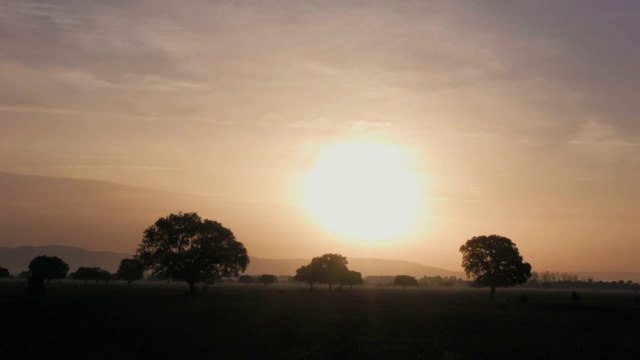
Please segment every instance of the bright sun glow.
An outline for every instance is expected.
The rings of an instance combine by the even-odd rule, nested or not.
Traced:
[[[420,190],[418,178],[410,169],[407,153],[402,148],[379,144],[340,144],[326,150],[310,172],[306,185],[306,205],[319,223],[332,232],[356,240],[377,241],[408,233],[417,220]]]

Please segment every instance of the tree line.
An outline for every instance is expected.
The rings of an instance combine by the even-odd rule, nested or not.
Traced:
[[[81,267],[69,275],[69,266],[58,257],[38,256],[29,263],[29,276],[48,281],[69,277],[75,280],[105,282],[115,279],[125,280],[129,283],[143,278],[144,272],[149,271],[154,278],[187,282],[190,293],[196,293],[196,283],[208,283],[219,281],[223,278],[237,277],[246,270],[249,260],[246,248],[235,237],[232,231],[215,221],[202,218],[195,213],[179,213],[160,218],[146,230],[133,258],[122,260],[117,272],[113,274],[97,267]],[[494,300],[496,288],[517,286],[523,284],[547,286],[553,283],[575,285],[578,281],[577,277],[568,273],[532,272],[530,263],[524,262],[515,244],[508,238],[498,235],[474,236],[459,248],[462,255],[462,267],[470,281],[449,277],[424,277],[420,280],[408,275],[393,276],[393,285],[405,287],[428,284],[449,287],[465,282],[473,287],[486,287],[490,289],[490,299]],[[326,284],[330,292],[335,287],[356,286],[364,283],[361,273],[349,269],[347,258],[339,254],[329,253],[312,259],[310,263],[297,269],[293,280],[306,283],[312,291],[315,284]],[[238,278],[238,283],[270,285],[277,282],[278,278],[273,275],[266,274],[255,277],[244,275]],[[8,270],[0,268],[0,277],[8,276]],[[616,283],[620,286],[630,286],[630,283]],[[369,276],[368,280],[376,281]]]
[[[112,274],[108,271],[97,267],[79,267],[75,272],[69,273],[69,265],[57,256],[40,255],[31,260],[28,266],[28,270],[24,271],[19,274],[19,278],[39,278],[48,283],[52,280],[56,280],[68,278],[85,281],[108,282],[114,280],[122,280],[127,281],[129,285],[134,281],[138,280],[143,278],[144,267],[140,262],[134,259],[123,259],[116,273]],[[7,274],[1,277],[9,277],[8,269],[5,273],[0,267],[0,274]]]

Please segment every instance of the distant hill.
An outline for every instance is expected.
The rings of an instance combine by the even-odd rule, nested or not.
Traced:
[[[466,277],[462,271],[457,272],[424,265],[418,263],[400,260],[390,260],[363,258],[350,258],[348,265],[350,269],[361,272],[363,276],[372,275],[396,275],[403,274],[417,277],[428,276],[447,276]]]
[[[63,246],[21,246],[16,248],[0,247],[0,266],[7,268],[12,274],[16,275],[22,271],[27,270],[29,262],[35,257],[40,255],[57,256],[70,265],[70,271],[74,271],[81,266],[96,266],[112,272],[116,271],[122,259],[131,257],[131,254],[102,251],[91,251],[77,247]],[[461,272],[454,272],[406,261],[394,260],[349,258],[349,268],[361,272],[363,276],[372,275],[389,275],[406,274],[419,277],[440,275],[445,276],[464,276]],[[268,259],[251,257],[251,261],[246,273],[254,275],[265,274],[288,275],[294,275],[296,269],[309,263],[311,259]]]
[[[0,246],[13,247],[24,245],[56,245],[73,246],[94,250],[106,250],[123,253],[133,252],[141,240],[143,231],[161,217],[181,211],[196,212],[203,218],[214,219],[232,230],[238,239],[251,249],[251,241],[276,244],[284,238],[292,238],[305,231],[313,239],[313,233],[304,220],[305,213],[290,205],[265,202],[237,202],[214,197],[150,189],[104,181],[11,174],[0,171]]]
[[[395,275],[404,274],[418,277],[427,276],[451,276],[464,277],[464,272],[455,272],[407,261],[360,258],[348,258],[348,265],[349,269],[361,272],[363,276],[376,275]],[[309,263],[311,259],[265,259],[252,257],[251,262],[246,273],[254,275],[264,274],[287,275],[294,275],[296,270],[300,267]]]

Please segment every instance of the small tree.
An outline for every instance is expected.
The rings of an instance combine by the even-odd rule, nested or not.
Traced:
[[[394,281],[394,285],[401,286],[403,286],[403,289],[406,289],[407,286],[417,286],[418,284],[416,278],[408,275],[399,275],[395,277]]]
[[[113,276],[109,271],[98,268],[96,282],[101,281],[105,283],[105,284],[112,280],[113,278]]]
[[[119,268],[116,274],[116,278],[119,279],[126,280],[129,286],[131,286],[131,282],[139,280],[143,278],[144,268],[142,264],[138,261],[134,259],[122,259]]]
[[[10,276],[9,270],[5,268],[1,267],[0,268],[0,278],[5,278]]]
[[[232,232],[217,222],[201,218],[195,213],[184,213],[180,212],[159,219],[144,231],[143,239],[138,248],[134,258],[142,263],[145,269],[150,269],[155,277],[181,280],[187,282],[191,294],[196,292],[196,283],[211,281],[225,277],[237,276],[244,271],[249,263],[249,258],[243,244],[237,241]]]
[[[85,285],[89,280],[94,280],[98,281],[100,274],[103,270],[97,267],[79,267],[74,273],[69,276],[74,280],[78,280],[85,281]]]
[[[350,286],[353,290],[353,286],[360,285],[364,282],[363,281],[362,276],[360,272],[350,270],[350,271],[346,272],[342,278],[340,282],[340,286],[345,286],[343,285]]]
[[[255,279],[255,282],[259,284],[267,285],[279,282],[277,276],[269,274],[263,274]]]
[[[296,270],[296,274],[293,279],[294,281],[305,282],[310,286],[310,290],[314,290],[313,285],[315,283],[321,283],[323,278],[322,268],[310,264],[301,267]]]
[[[48,285],[51,279],[62,279],[66,278],[69,268],[68,264],[67,264],[59,258],[55,256],[50,257],[45,255],[38,256],[31,260],[29,264],[29,270],[33,276],[42,278],[46,280]]]
[[[509,239],[505,237],[497,235],[491,235],[489,236],[480,236],[474,237],[461,246],[460,251],[463,255],[462,266],[468,277],[473,277],[473,285],[481,287],[490,287],[491,291],[490,296],[490,300],[494,300],[496,287],[511,287],[519,284],[526,283],[531,276],[531,265],[524,262],[515,244]]]
[[[249,285],[254,283],[255,281],[253,277],[248,275],[243,275],[238,278],[238,283],[246,284]]]
[[[113,275],[106,270],[102,269],[98,267],[80,267],[73,273],[69,276],[74,280],[80,280],[85,281],[85,285],[89,280],[95,280],[97,284],[97,282],[102,281],[107,283],[113,279]]]

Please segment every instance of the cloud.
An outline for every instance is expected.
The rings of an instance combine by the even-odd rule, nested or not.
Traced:
[[[307,119],[290,122],[285,126],[295,129],[318,130],[341,130],[353,132],[365,132],[382,130],[391,126],[391,122],[382,122],[358,120],[356,121],[347,121],[331,120],[324,117],[313,119]]]
[[[287,124],[287,127],[298,129],[338,129],[343,128],[343,123],[338,121],[330,120],[324,117],[313,119],[306,119],[294,121]]]
[[[568,144],[580,153],[593,159],[600,161],[621,161],[636,160],[640,151],[640,142],[631,140],[624,139],[615,126],[607,122],[596,120],[590,120],[581,125],[573,137],[569,140]]]
[[[129,170],[152,171],[167,171],[182,170],[182,167],[166,166],[162,166],[140,165],[139,166],[133,165],[113,165],[105,164],[101,165],[87,164],[77,164],[73,165],[59,165],[56,167],[63,169],[83,169],[81,170],[90,169],[124,169]]]

